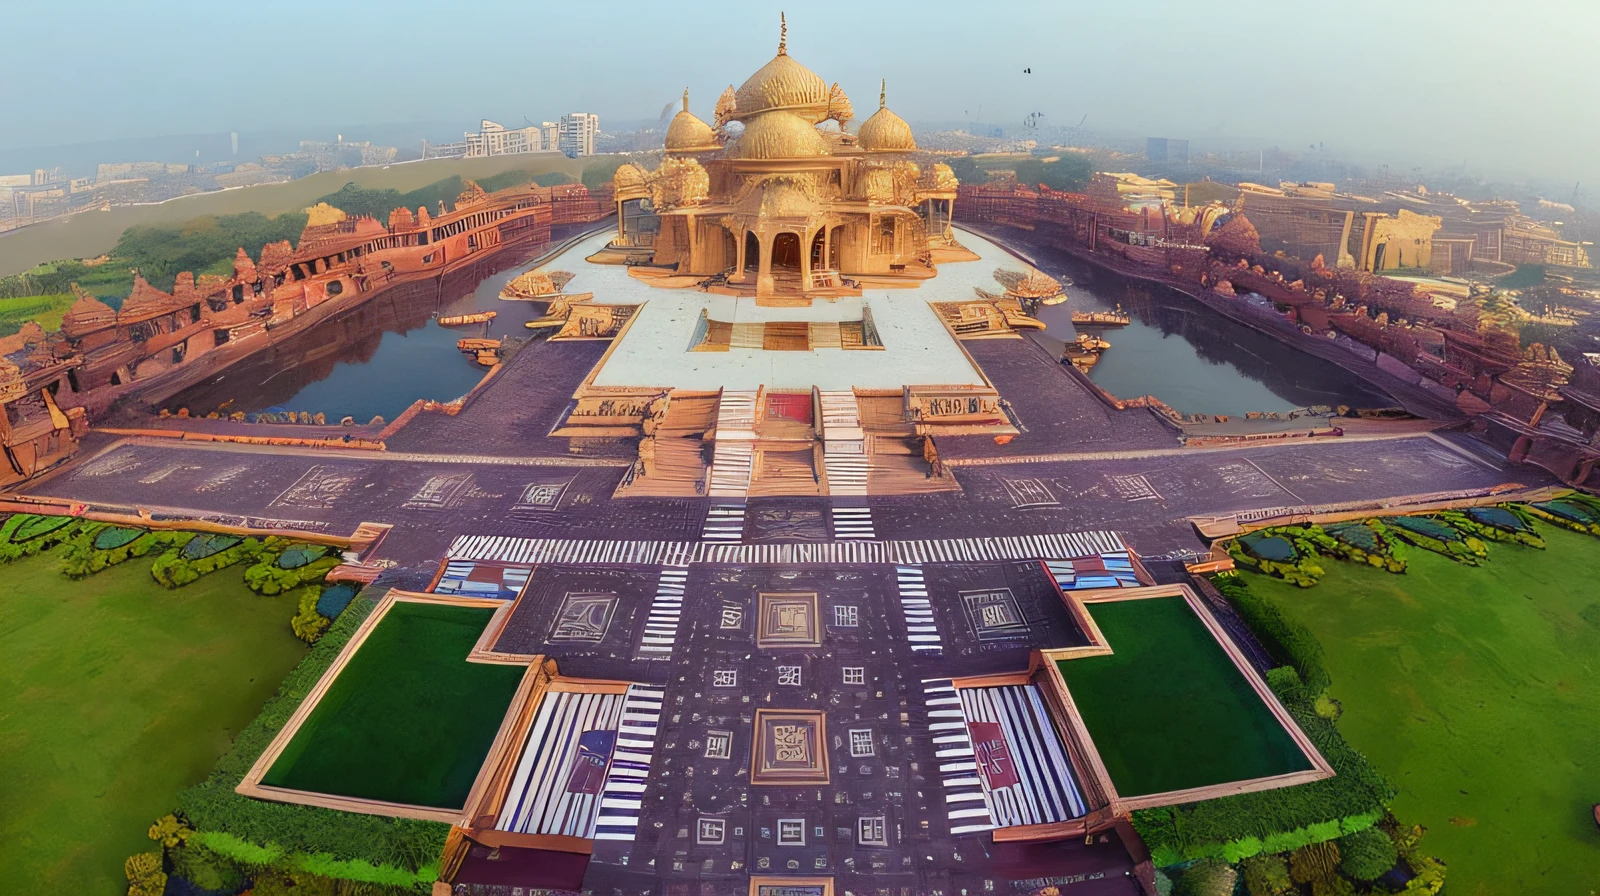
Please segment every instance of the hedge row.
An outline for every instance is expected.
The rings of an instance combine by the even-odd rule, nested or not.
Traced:
[[[1303,682],[1315,693],[1322,693],[1332,680],[1324,665],[1321,645],[1311,630],[1291,617],[1276,599],[1249,588],[1241,576],[1224,574],[1213,577],[1210,581],[1235,609],[1275,662],[1293,667]]]
[[[1332,778],[1275,790],[1242,794],[1189,804],[1133,812],[1133,824],[1151,851],[1153,863],[1160,867],[1206,858],[1220,858],[1231,863],[1259,853],[1278,853],[1337,838],[1372,826],[1386,815],[1386,805],[1396,791],[1370,762],[1343,739],[1332,722],[1318,715],[1301,692],[1286,694],[1294,701],[1285,703],[1293,717],[1337,774]]]
[[[389,818],[254,800],[235,793],[234,789],[285,724],[376,605],[373,596],[364,595],[351,602],[263,708],[260,714],[241,732],[204,781],[180,793],[179,805],[208,847],[246,864],[291,862],[296,867],[319,874],[383,884],[395,884],[404,874],[416,881],[432,881],[450,826],[434,822]]]

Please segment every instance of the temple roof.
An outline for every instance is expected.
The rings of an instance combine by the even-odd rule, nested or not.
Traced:
[[[683,95],[683,107],[672,119],[666,132],[664,148],[669,152],[689,152],[714,150],[720,148],[714,132],[710,126],[690,112],[688,108],[688,92],[686,88]]]
[[[762,160],[818,157],[830,154],[828,142],[815,126],[796,114],[784,111],[771,111],[756,116],[746,123],[746,129],[729,153],[736,158]]]
[[[880,108],[860,126],[858,133],[858,144],[861,149],[871,152],[897,152],[914,151],[916,147],[912,130],[904,120],[887,108],[884,91],[880,89]]]
[[[786,54],[786,24],[776,56],[748,79],[735,93],[736,109],[730,117],[734,119],[745,119],[770,110],[785,110],[805,116],[812,125],[826,117],[829,100],[829,88],[822,78]]]

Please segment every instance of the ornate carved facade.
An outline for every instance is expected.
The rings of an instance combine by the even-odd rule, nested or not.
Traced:
[[[688,97],[666,131],[664,162],[653,172],[628,164],[617,172],[615,198],[619,205],[619,247],[651,246],[650,263],[700,277],[725,276],[728,283],[758,296],[795,295],[847,287],[843,280],[924,279],[934,275],[934,249],[953,244],[949,222],[958,183],[947,165],[919,166],[911,156],[918,151],[908,123],[888,109],[882,91],[878,110],[850,134],[853,107],[838,83],[831,85],[789,56],[783,39],[776,56],[736,90],[730,87],[717,102],[713,127],[689,112]],[[655,220],[628,210],[648,206]]]

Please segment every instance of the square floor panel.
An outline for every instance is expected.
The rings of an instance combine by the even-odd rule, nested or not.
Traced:
[[[824,784],[829,782],[829,765],[826,755],[826,726],[824,713],[816,711],[757,709],[754,721],[754,753],[751,784],[762,785]]]
[[[760,593],[758,602],[757,645],[762,648],[821,647],[821,630],[818,611],[818,595],[814,592],[801,593]]]

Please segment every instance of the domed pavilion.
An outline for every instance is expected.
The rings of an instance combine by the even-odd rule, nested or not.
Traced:
[[[620,233],[614,246],[649,252],[649,263],[697,277],[724,275],[730,288],[759,297],[837,296],[882,280],[920,280],[934,276],[934,248],[954,244],[949,221],[957,184],[947,165],[935,164],[924,171],[913,158],[918,151],[910,126],[887,107],[881,91],[879,109],[852,134],[848,128],[854,115],[847,95],[788,54],[785,28],[774,57],[740,86],[723,92],[710,125],[690,112],[688,93],[665,134],[663,164],[651,173],[630,163],[616,173]]]

